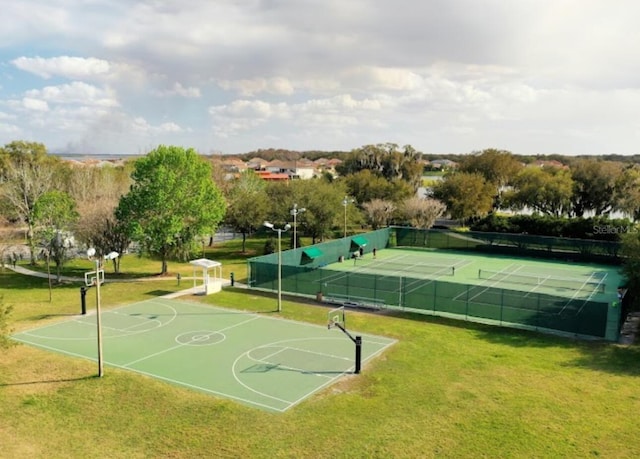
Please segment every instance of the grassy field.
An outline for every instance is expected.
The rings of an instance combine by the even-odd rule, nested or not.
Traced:
[[[351,376],[283,414],[273,414],[174,386],[136,374],[107,367],[104,379],[95,378],[97,364],[21,345],[0,352],[0,458],[149,457],[192,458],[200,457],[305,458],[353,457],[392,458],[434,457],[469,458],[591,457],[632,458],[640,456],[640,449],[633,434],[640,429],[640,348],[571,340],[410,314],[384,315],[348,311],[349,328],[400,340],[388,352],[363,369],[362,374]],[[46,281],[0,270],[0,291],[5,303],[13,305],[12,326],[16,331],[54,321],[79,311],[78,285],[55,286],[51,303]],[[170,263],[171,278],[123,284],[104,284],[102,307],[108,308],[177,290],[176,271],[190,276],[189,264]],[[250,311],[274,311],[276,304],[275,296],[228,287],[223,292],[207,297],[190,297],[195,301]],[[246,265],[237,240],[208,250],[207,256],[225,263],[225,276],[233,270],[239,280],[246,277]],[[281,317],[323,324],[326,319],[326,307],[298,302],[285,297]],[[158,272],[159,262],[134,257],[122,259],[124,275]],[[265,240],[251,242],[250,250],[260,252]],[[82,261],[78,267],[69,266],[80,271],[91,268],[90,263]]]

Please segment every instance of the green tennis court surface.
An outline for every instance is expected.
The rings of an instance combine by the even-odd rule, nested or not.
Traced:
[[[276,318],[266,315],[219,308],[191,302],[159,298],[101,312],[104,364],[144,374],[169,382],[271,411],[283,412],[355,370],[355,344],[343,333],[337,329]],[[97,360],[97,328],[95,315],[88,315],[15,334],[12,338],[24,343],[73,356]],[[362,365],[396,342],[388,338],[349,331],[362,337]],[[318,313],[322,318],[327,311],[319,308]]]
[[[330,289],[332,283],[339,284],[343,277],[353,273],[376,274],[465,284],[475,286],[476,293],[487,287],[492,287],[526,293],[542,293],[574,299],[593,299],[607,302],[616,300],[616,291],[622,280],[617,267],[585,263],[565,262],[558,260],[532,259],[500,255],[491,255],[487,256],[474,253],[418,249],[394,248],[378,251],[376,259],[369,253],[359,260],[329,265],[324,269],[338,271],[336,275],[325,276],[322,280]],[[421,285],[420,280],[414,281],[416,285]]]

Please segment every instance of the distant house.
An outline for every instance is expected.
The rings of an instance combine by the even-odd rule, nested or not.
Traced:
[[[247,163],[238,158],[234,157],[230,157],[228,158],[224,158],[220,163],[221,168],[228,172],[242,172],[248,169]]]
[[[430,161],[429,165],[432,169],[437,170],[442,170],[451,169],[457,167],[458,164],[456,162],[446,159],[438,159],[436,160]]]
[[[255,170],[265,170],[266,166],[269,162],[259,157],[257,157],[250,159],[247,163],[247,168]]]
[[[262,179],[266,181],[288,181],[290,178],[289,174],[273,172],[269,171],[261,170],[255,173]]]
[[[335,158],[319,158],[313,162],[317,173],[327,172],[334,176],[337,175],[336,166],[342,163],[342,160]]]

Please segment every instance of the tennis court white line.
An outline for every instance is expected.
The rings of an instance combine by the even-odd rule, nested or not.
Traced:
[[[472,301],[479,296],[488,290],[494,287],[500,283],[500,281],[496,281],[489,285],[481,285],[476,287],[482,288],[483,290],[469,298],[464,301]],[[513,264],[508,266],[499,272],[500,273],[510,274],[514,273],[518,271],[524,267],[524,265]],[[462,293],[454,298],[454,300],[461,301],[460,296],[464,294]],[[512,271],[504,272],[513,266],[518,267]],[[470,288],[472,289],[476,286]]]
[[[595,288],[590,295],[585,299],[580,307],[576,312],[575,315],[578,315],[583,309],[586,305],[593,297],[596,293]],[[580,291],[578,290],[572,297],[572,298],[565,303],[562,308],[557,314],[558,316],[562,313],[575,298],[575,297]],[[589,281],[593,278],[595,272],[590,275],[583,285],[587,285]],[[599,286],[606,278],[609,273],[605,273],[605,275],[602,279],[598,284]]]

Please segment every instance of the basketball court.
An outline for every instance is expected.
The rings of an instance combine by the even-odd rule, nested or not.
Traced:
[[[343,309],[328,311],[320,308],[317,313],[327,318],[329,327],[281,319],[272,316],[214,307],[193,302],[159,298],[104,311],[100,314],[103,345],[103,363],[108,366],[132,371],[185,387],[232,400],[254,407],[281,413],[346,376],[356,373],[356,349],[352,335],[361,339],[361,361],[365,372],[367,362],[395,343],[393,339],[348,330],[348,318]],[[95,314],[77,316],[72,319],[15,334],[13,338],[19,342],[76,357],[97,360],[97,318]]]

